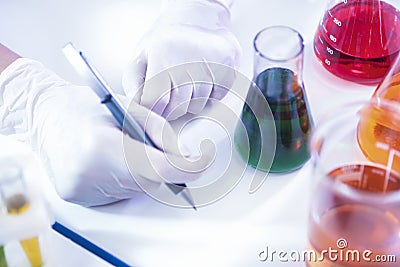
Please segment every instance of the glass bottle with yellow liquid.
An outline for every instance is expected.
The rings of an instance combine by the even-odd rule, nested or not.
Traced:
[[[27,212],[30,207],[29,199],[25,184],[24,182],[22,169],[16,164],[9,162],[9,164],[0,167],[0,198],[3,209],[2,210],[6,215],[14,217]],[[21,246],[31,267],[39,267],[43,265],[43,261],[38,238],[34,233],[33,236],[19,240]],[[0,250],[0,267],[7,267],[7,256],[4,250],[4,246],[2,246]]]
[[[26,239],[20,240],[20,244],[24,251],[32,267],[40,267],[43,263],[39,243],[38,237],[33,237]],[[7,204],[7,209],[9,214],[13,214],[17,215],[26,212],[29,208],[29,202],[27,198],[22,194],[16,194],[8,199]]]
[[[360,111],[361,118],[358,127],[357,139],[361,149],[366,157],[372,161],[392,168],[396,171],[400,173],[400,118],[399,114],[400,106],[400,56],[398,56],[394,64],[390,69],[383,80],[373,94],[372,99],[375,105],[368,105]],[[378,105],[383,101],[388,101],[394,104],[389,106]]]

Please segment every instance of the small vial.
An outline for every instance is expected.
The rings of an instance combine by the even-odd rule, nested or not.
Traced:
[[[9,162],[9,164],[0,166],[0,195],[3,205],[5,208],[4,212],[16,216],[25,212],[29,209],[29,200],[27,196],[26,188],[23,177],[23,173],[20,167],[16,164]],[[20,240],[20,244],[24,251],[32,267],[39,267],[43,265],[39,242],[37,237],[32,237],[24,240]]]

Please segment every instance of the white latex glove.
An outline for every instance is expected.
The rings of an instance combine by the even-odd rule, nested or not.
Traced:
[[[216,78],[224,84],[232,84],[234,76],[229,74],[224,77],[215,77],[216,73],[211,73],[208,63],[216,63],[223,64],[235,69],[237,68],[241,51],[240,46],[236,38],[230,30],[230,11],[228,6],[231,0],[170,0],[162,11],[160,16],[150,31],[146,34],[139,44],[136,56],[132,59],[123,76],[123,85],[126,95],[169,120],[175,119],[189,112],[195,114],[203,110],[209,98],[220,99],[227,93],[226,88],[221,89],[214,85]],[[158,77],[156,83],[148,84],[150,79],[161,72],[171,67],[192,62],[198,62],[197,67],[189,69],[178,74],[169,71]],[[199,84],[193,84],[193,80],[197,81],[206,79],[207,83]],[[178,89],[175,87],[187,83]]]
[[[153,142],[163,150],[159,150],[147,146],[135,140],[128,138],[124,146],[135,151],[129,159],[134,168],[132,176],[126,164],[123,151],[122,132],[106,107],[100,104],[100,100],[89,87],[72,85],[59,77],[36,61],[20,58],[7,67],[0,75],[0,133],[15,136],[22,141],[31,143],[33,149],[37,151],[51,177],[60,196],[66,200],[87,206],[104,204],[134,196],[140,189],[133,177],[149,179],[147,186],[158,186],[163,179],[175,182],[186,182],[197,178],[200,173],[188,173],[170,165],[164,154],[170,155],[174,160],[186,160],[178,148],[177,137],[168,123],[160,116],[138,105],[131,107],[134,116],[142,125],[147,118],[146,130]]]

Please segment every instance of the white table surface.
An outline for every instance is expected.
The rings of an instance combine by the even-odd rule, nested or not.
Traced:
[[[45,189],[57,220],[134,266],[281,266],[278,262],[260,262],[257,255],[268,245],[270,249],[301,250],[306,246],[306,225],[308,200],[311,194],[311,164],[307,163],[303,168],[293,173],[278,175],[269,175],[266,181],[255,194],[249,194],[248,189],[252,170],[248,170],[237,186],[225,197],[213,204],[201,208],[197,211],[173,208],[162,204],[144,195],[137,198],[97,208],[86,208],[65,202],[58,198],[50,186]],[[0,41],[24,56],[39,60],[68,80],[79,83],[77,76],[63,56],[60,49],[66,43],[71,41],[88,55],[115,89],[119,90],[122,71],[133,53],[135,45],[157,16],[161,1],[117,0],[52,1],[2,0],[0,4]],[[237,0],[232,10],[233,30],[244,49],[240,70],[251,79],[253,54],[252,40],[256,33],[264,27],[279,24],[288,25],[298,30],[303,36],[306,44],[304,74],[305,86],[314,119],[317,125],[325,111],[347,101],[368,99],[374,88],[357,85],[338,79],[320,67],[312,51],[312,41],[318,22],[324,11],[326,1],[314,0]],[[88,262],[83,266],[101,266],[98,260],[81,253],[68,253],[68,258]],[[243,164],[233,150],[232,160],[239,165]],[[303,263],[286,263],[282,266],[303,266]]]

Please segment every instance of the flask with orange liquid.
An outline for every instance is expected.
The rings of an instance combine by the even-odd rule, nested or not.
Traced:
[[[334,110],[328,117],[324,117],[317,126],[313,134],[310,146],[312,161],[314,188],[311,200],[308,229],[308,252],[306,262],[308,267],[397,267],[400,256],[400,174],[396,169],[398,165],[388,163],[386,157],[379,158],[373,150],[386,148],[390,151],[394,151],[394,147],[390,138],[372,138],[368,136],[362,136],[363,144],[368,143],[366,148],[361,149],[357,141],[360,137],[360,128],[371,123],[380,125],[382,117],[388,116],[400,117],[400,107],[396,108],[393,102],[382,99],[378,101],[375,97],[372,101],[351,103],[337,108],[341,111]],[[386,120],[384,126],[390,129],[396,128],[396,120]],[[370,127],[362,130],[361,135],[374,128]],[[371,156],[364,155],[366,149]],[[371,114],[375,115],[375,111],[377,116],[371,119]]]
[[[394,64],[390,69],[384,79],[376,89],[372,97],[372,102],[377,103],[374,105],[369,105],[363,108],[360,112],[360,118],[357,137],[360,147],[366,157],[372,161],[392,168],[400,173],[400,117],[399,113],[400,107],[400,55],[396,60]],[[389,101],[393,105],[379,105],[384,101]]]

